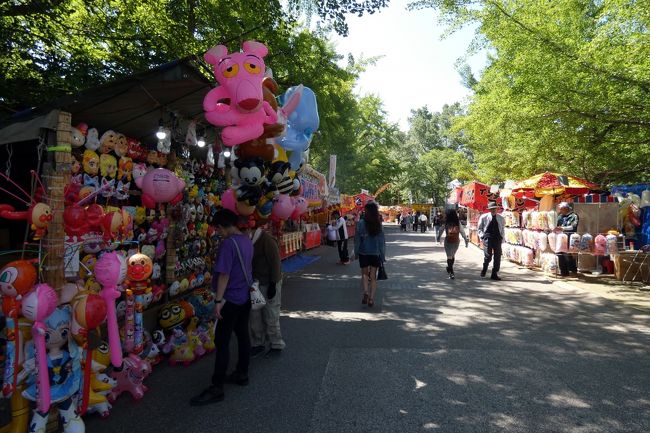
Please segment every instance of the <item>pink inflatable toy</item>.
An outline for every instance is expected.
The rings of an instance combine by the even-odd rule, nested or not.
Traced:
[[[293,206],[294,204],[294,209],[291,215],[291,220],[298,220],[303,214],[307,212],[308,208],[308,204],[307,200],[303,197],[292,198]]]
[[[122,365],[122,352],[116,313],[115,302],[120,296],[117,286],[123,283],[126,277],[127,269],[127,265],[124,257],[115,252],[103,254],[96,263],[94,269],[96,281],[103,287],[99,295],[105,300],[107,308],[107,325],[109,341],[111,365],[118,368]]]
[[[285,220],[290,217],[293,211],[294,211],[294,207],[290,197],[285,194],[278,194],[272,199],[273,203],[273,207],[271,215],[271,219],[275,221],[280,221]]]
[[[124,360],[124,367],[119,371],[113,371],[110,376],[117,380],[117,384],[110,393],[108,397],[109,402],[113,403],[122,392],[128,391],[135,400],[140,400],[148,389],[142,382],[152,371],[151,365],[147,360],[141,359],[137,354],[129,354]]]
[[[220,86],[210,91],[205,97],[203,103],[206,120],[214,125],[225,127],[222,132],[222,141],[227,146],[233,146],[260,137],[264,131],[263,124],[273,124],[277,122],[277,114],[268,102],[263,100],[263,92],[262,81],[265,75],[265,64],[263,59],[268,53],[268,49],[264,44],[254,41],[245,41],[241,53],[228,53],[227,47],[220,45],[211,48],[204,56],[206,62],[214,66],[214,75]]]
[[[237,214],[238,214],[237,208],[236,191],[231,188],[223,193],[221,200],[221,204],[224,209],[228,209]]]
[[[36,350],[36,355],[38,366],[38,410],[42,413],[48,413],[51,401],[50,388],[45,338],[46,330],[45,319],[53,313],[56,308],[58,301],[57,295],[53,288],[46,284],[37,284],[32,291],[23,298],[22,305],[22,313],[25,318],[34,322],[32,329],[32,334]]]
[[[173,172],[163,168],[157,168],[148,171],[144,176],[138,177],[135,181],[137,186],[142,189],[142,205],[148,208],[155,208],[157,203],[168,203],[175,204],[182,200],[183,196],[182,193],[185,187],[185,182],[177,177]]]

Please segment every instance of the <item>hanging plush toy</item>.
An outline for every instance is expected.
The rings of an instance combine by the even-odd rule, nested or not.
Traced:
[[[4,173],[0,173],[0,176],[4,178],[13,185],[25,196],[27,200],[23,199],[15,194],[10,192],[4,188],[0,188],[0,190],[23,202],[29,209],[25,211],[16,211],[13,206],[6,204],[0,204],[0,218],[15,220],[27,220],[31,228],[35,232],[33,240],[39,240],[45,236],[50,223],[53,217],[50,206],[44,203],[39,203],[28,193]],[[40,185],[40,179],[32,169],[32,175],[37,181]]]
[[[136,185],[142,189],[142,202],[145,207],[150,208],[155,208],[156,204],[161,203],[166,203],[175,204],[182,200],[183,196],[183,191],[185,187],[185,182],[179,178],[172,172],[166,169],[161,168],[157,168],[147,172],[144,176],[135,178]]]
[[[264,131],[263,124],[274,124],[277,120],[277,114],[269,104],[263,99],[262,82],[264,77],[265,67],[263,59],[268,53],[267,47],[263,44],[253,41],[245,41],[243,45],[243,53],[228,53],[227,47],[220,45],[213,47],[204,56],[207,63],[214,65],[215,77],[221,86],[210,91],[202,102],[206,118],[211,124],[225,127],[222,132],[222,141],[227,146],[231,146],[260,137]],[[223,100],[230,100],[224,104]]]

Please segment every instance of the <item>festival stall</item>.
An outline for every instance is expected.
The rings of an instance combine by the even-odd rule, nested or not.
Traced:
[[[507,209],[503,212],[506,224],[503,252],[509,260],[531,267],[539,267],[548,273],[559,273],[557,253],[575,254],[578,267],[581,272],[608,271],[613,274],[613,263],[608,256],[615,256],[619,250],[623,248],[623,237],[618,235],[618,207],[613,198],[607,194],[593,193],[599,189],[598,185],[583,179],[568,175],[546,172],[519,182],[512,187],[511,194],[504,202],[507,208],[514,203],[514,209]],[[569,236],[556,227],[558,218],[557,205],[564,200],[573,204],[573,209],[579,218],[578,232]]]
[[[650,282],[650,233],[650,183],[612,186],[611,191],[619,203],[619,230],[626,235],[627,248],[614,258],[616,278],[623,281],[642,281],[646,283]]]
[[[5,329],[4,396],[12,401],[6,431],[26,432],[28,421],[39,430],[45,426],[51,408],[58,408],[66,432],[81,431],[85,414],[109,415],[112,402],[126,391],[135,399],[143,398],[147,390],[143,383],[153,366],[166,358],[171,365],[187,365],[213,350],[214,295],[210,289],[213,258],[221,240],[212,220],[220,207],[232,210],[251,227],[270,221],[285,256],[302,248],[303,232],[283,233],[284,227],[305,218],[311,199],[301,194],[313,173],[307,168],[305,152],[318,125],[316,98],[311,90],[302,86],[291,87],[276,103],[277,84],[264,74],[265,45],[251,41],[243,43],[243,51],[229,54],[225,46],[214,47],[204,55],[208,65],[250,63],[263,73],[248,76],[252,94],[241,95],[232,88],[236,80],[224,80],[224,68],[214,67],[218,88],[200,72],[195,60],[185,59],[56,102],[50,107],[34,110],[0,131],[0,145],[8,147],[10,176],[2,176],[0,192],[0,219],[22,229],[1,233],[2,244],[17,250],[1,263],[0,276]],[[259,98],[257,109],[240,111],[237,98]],[[52,376],[51,363],[66,360],[56,367],[70,373],[61,381]],[[70,328],[69,339],[62,331],[57,338],[44,339],[45,331],[52,334]],[[27,233],[27,248],[14,232]],[[38,409],[29,414],[29,399]],[[308,181],[301,182],[301,167]]]
[[[467,223],[469,240],[476,245],[480,245],[480,240],[477,233],[478,221],[481,214],[486,211],[490,195],[490,188],[488,185],[474,181],[462,187],[462,192],[460,198],[459,205],[467,209]]]

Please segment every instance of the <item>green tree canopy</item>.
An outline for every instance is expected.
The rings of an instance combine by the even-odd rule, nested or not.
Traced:
[[[556,0],[550,3],[531,0],[424,0],[414,4],[415,7],[436,7],[453,29],[470,22],[478,22],[478,38],[491,53],[489,65],[477,83],[472,83],[475,94],[466,114],[454,127],[462,132],[475,156],[480,177],[487,181],[508,178],[521,178],[547,169],[579,175],[605,184],[614,181],[637,181],[650,179],[647,164],[650,154],[650,9],[646,3],[623,0]]]

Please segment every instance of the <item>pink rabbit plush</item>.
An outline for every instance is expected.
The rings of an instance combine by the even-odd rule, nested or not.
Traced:
[[[227,146],[233,146],[260,137],[264,131],[263,124],[273,124],[277,122],[277,114],[268,102],[264,101],[263,94],[262,81],[265,75],[265,64],[263,59],[268,53],[268,49],[264,44],[254,41],[245,41],[243,45],[243,52],[228,54],[227,46],[219,45],[212,48],[204,55],[206,62],[214,66],[215,77],[220,86],[210,91],[205,97],[203,103],[206,120],[212,124],[225,127],[222,132],[222,141]]]

